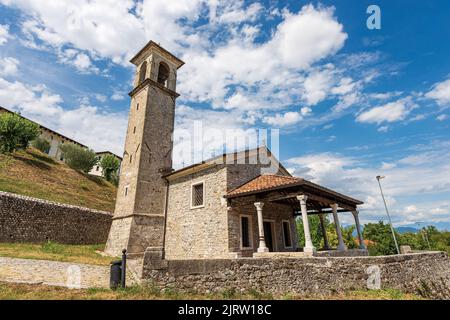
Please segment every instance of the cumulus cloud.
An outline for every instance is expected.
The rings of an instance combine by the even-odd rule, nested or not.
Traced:
[[[416,106],[411,100],[410,98],[406,98],[391,102],[381,106],[372,108],[359,114],[356,119],[358,122],[373,123],[379,124],[385,122],[389,123],[404,120],[406,117]]]
[[[0,46],[3,45],[12,37],[9,33],[9,26],[7,25],[1,25],[0,23]]]
[[[438,104],[443,106],[450,105],[450,79],[449,79],[442,82],[438,83],[433,86],[432,90],[426,93],[425,96],[428,98],[435,100]]]
[[[296,112],[287,112],[283,114],[277,114],[274,116],[270,116],[264,117],[263,122],[264,122],[275,127],[282,127],[292,125],[297,123],[302,120],[302,117],[300,113]]]
[[[12,57],[6,57],[4,58],[0,58],[0,76],[8,76],[15,75],[18,71],[19,61],[16,59]]]
[[[436,198],[430,203],[425,200],[427,194],[444,194],[450,191],[450,166],[446,160],[450,154],[447,148],[441,148],[445,143],[433,143],[426,147],[430,150],[423,154],[418,150],[405,157],[394,160],[389,163],[383,162],[378,165],[366,162],[364,158],[356,158],[334,153],[326,153],[312,154],[288,159],[286,162],[294,174],[348,195],[355,197],[365,202],[361,209],[361,218],[365,221],[376,221],[384,216],[384,209],[375,177],[381,174],[386,176],[382,183],[393,218],[395,223],[409,223],[419,221],[443,221],[450,218],[450,206],[445,206],[446,198]],[[441,208],[432,212],[426,208],[433,208]],[[352,223],[351,217],[347,217],[347,222]],[[416,203],[410,203],[416,198]]]
[[[105,112],[94,106],[84,103],[73,109],[65,109],[61,107],[63,100],[60,95],[52,93],[44,86],[31,86],[18,81],[10,82],[0,77],[0,100],[3,106],[13,111],[21,112],[22,115],[65,135],[83,143],[96,150],[110,150],[121,155],[123,151],[124,139],[127,123],[127,115],[122,113]]]

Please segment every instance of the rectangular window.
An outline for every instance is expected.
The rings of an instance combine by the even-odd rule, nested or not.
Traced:
[[[126,186],[124,191],[124,195],[127,196],[128,194],[128,192],[129,186]]]
[[[289,221],[283,221],[282,223],[283,227],[283,231],[284,243],[285,248],[289,248],[292,247],[292,243],[291,234],[290,225]]]
[[[241,247],[242,249],[247,248],[252,248],[251,233],[251,220],[249,216],[241,216]]]
[[[202,181],[201,183],[197,183],[192,185],[192,189],[191,192],[192,196],[191,201],[191,208],[195,208],[204,206],[204,184]]]

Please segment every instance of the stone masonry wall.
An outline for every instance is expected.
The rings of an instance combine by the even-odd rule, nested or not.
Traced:
[[[112,213],[110,213],[81,207],[60,204],[48,201],[12,194],[4,192],[0,192],[0,242],[38,242],[53,241],[66,244],[97,244],[106,242],[111,224]]]
[[[163,260],[158,262],[151,253],[145,255],[144,263],[143,278],[161,288],[174,288],[182,291],[195,292],[219,292],[226,290],[246,291],[251,289],[276,295],[297,294],[327,294],[349,290],[362,290],[368,288],[368,284],[376,284],[378,274],[381,289],[396,289],[409,293],[415,293],[430,298],[450,299],[450,260],[445,252],[429,252],[392,256],[366,257],[348,257],[342,258],[320,257],[289,259],[285,258],[276,259],[256,258],[250,259],[198,260]]]
[[[176,179],[170,182],[166,232],[165,253],[167,259],[212,258],[228,258],[228,233],[227,210],[226,201],[222,198],[226,191],[226,172],[224,166],[215,166],[215,167]],[[191,208],[191,185],[198,182],[204,182],[205,193],[204,206],[199,208]]]
[[[253,203],[258,201],[254,196],[250,196],[234,200],[233,205],[228,213],[229,219],[229,244],[230,252],[240,252],[243,257],[251,257],[253,253],[257,251],[259,234],[257,214],[256,208]],[[263,207],[263,220],[272,223],[272,231],[274,251],[279,252],[292,251],[296,251],[298,239],[297,235],[296,224],[292,208],[286,205],[267,202]],[[241,215],[246,215],[251,217],[250,221],[252,248],[248,249],[242,249],[240,242],[240,219]],[[289,221],[292,247],[285,248],[284,244],[282,221]]]

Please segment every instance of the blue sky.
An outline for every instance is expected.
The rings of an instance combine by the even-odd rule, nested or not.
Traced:
[[[106,149],[120,154],[123,150],[130,91],[134,70],[128,60],[151,38],[187,62],[179,71],[176,127],[179,132],[191,130],[195,121],[201,121],[204,129],[235,130],[235,134],[244,134],[253,129],[275,128],[280,130],[280,159],[293,173],[363,200],[366,204],[361,207],[361,221],[367,222],[385,218],[375,175],[387,175],[383,183],[396,225],[407,225],[419,222],[450,222],[450,60],[450,2],[443,0],[427,1],[222,1],[210,0],[78,1],[0,0],[0,105],[16,111],[80,141],[99,151]],[[375,3],[381,8],[381,30],[370,30],[366,27],[367,7]],[[180,155],[186,142],[176,135],[174,164],[179,167],[193,161]],[[205,141],[205,154],[222,146],[206,134]],[[352,221],[351,215],[343,216],[344,223]]]

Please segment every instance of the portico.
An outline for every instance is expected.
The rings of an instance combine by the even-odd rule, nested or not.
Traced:
[[[270,251],[267,244],[267,234],[264,227],[264,222],[269,211],[272,217],[277,215],[277,208],[284,212],[289,208],[293,219],[301,215],[305,244],[303,248],[292,246],[291,250],[273,250],[274,252],[285,251],[300,251],[307,255],[314,255],[320,252],[333,250],[335,254],[345,255],[348,250],[344,242],[340,226],[339,214],[346,212],[352,213],[357,231],[360,249],[366,250],[362,235],[357,207],[362,202],[311,182],[304,179],[294,177],[274,175],[262,175],[231,191],[226,196],[229,207],[237,212],[246,207],[253,205],[258,227],[258,247],[254,248],[255,256],[261,256]],[[324,244],[323,248],[314,247],[311,237],[308,215],[319,215]],[[338,244],[336,248],[331,249],[325,228],[324,215],[332,215],[337,234]],[[275,226],[275,231],[286,233],[284,224],[279,227]]]

